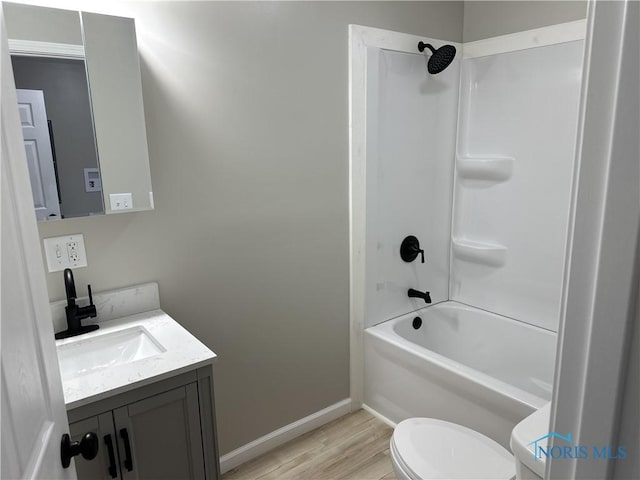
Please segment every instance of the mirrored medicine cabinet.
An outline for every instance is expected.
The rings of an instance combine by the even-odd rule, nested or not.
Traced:
[[[18,99],[18,105],[36,215],[39,221],[153,209],[153,197],[150,173],[138,52],[134,19],[2,2]]]

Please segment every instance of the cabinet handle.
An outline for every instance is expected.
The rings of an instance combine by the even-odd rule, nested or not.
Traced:
[[[105,443],[107,447],[109,462],[108,472],[111,478],[117,478],[117,470],[113,445],[113,442],[110,434],[103,437]]]
[[[125,457],[124,464],[125,468],[129,471],[133,471],[133,465],[131,449],[129,437],[126,427],[120,430],[120,435],[123,441],[124,445],[126,458]]]

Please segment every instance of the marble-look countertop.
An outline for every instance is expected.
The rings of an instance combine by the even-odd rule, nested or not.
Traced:
[[[158,309],[117,319],[99,322],[99,330],[71,338],[56,341],[57,347],[76,342],[86,342],[102,335],[137,326],[142,327],[160,343],[165,351],[152,356],[121,365],[117,365],[93,372],[62,379],[65,402],[67,409],[72,409],[144,386],[212,363],[217,356],[197,339],[162,310]]]

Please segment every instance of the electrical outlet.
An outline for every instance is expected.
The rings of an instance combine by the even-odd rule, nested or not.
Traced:
[[[121,193],[117,194],[109,194],[110,202],[110,206],[112,211],[119,210],[125,210],[133,208],[132,195],[131,193]]]
[[[71,242],[67,242],[66,247],[67,245],[67,250],[69,261],[72,263],[77,263],[79,258],[78,245],[77,241],[73,241]]]
[[[75,234],[59,237],[48,238],[43,240],[45,253],[49,272],[54,272],[63,270],[66,268],[78,268],[87,266],[87,260],[83,236],[82,234]]]

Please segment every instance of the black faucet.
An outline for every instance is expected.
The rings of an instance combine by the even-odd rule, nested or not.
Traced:
[[[90,305],[81,307],[76,304],[76,300],[77,296],[76,292],[74,279],[72,270],[68,268],[64,270],[64,278],[67,301],[67,305],[65,309],[68,328],[64,331],[55,334],[55,339],[61,339],[75,336],[96,330],[100,327],[96,324],[81,326],[81,320],[90,317],[96,317],[97,313],[96,308],[93,302],[92,294],[90,285],[87,285]]]
[[[413,289],[409,289],[408,292],[408,297],[413,298],[421,298],[426,302],[424,303],[430,304],[431,302],[430,293],[429,291],[425,292],[421,292],[417,290]]]

